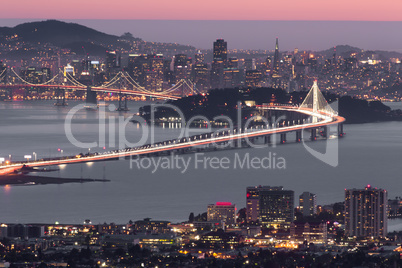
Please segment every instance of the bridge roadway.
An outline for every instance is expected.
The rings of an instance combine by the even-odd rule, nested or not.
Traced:
[[[12,163],[7,165],[3,164],[0,168],[0,175],[8,174],[20,170],[24,165],[31,168],[45,166],[100,161],[104,161],[124,157],[171,151],[189,148],[197,146],[234,141],[249,138],[261,137],[269,135],[278,134],[310,129],[316,129],[327,126],[341,124],[346,120],[338,115],[321,112],[314,113],[311,109],[288,106],[273,106],[262,109],[270,109],[295,112],[301,113],[318,118],[317,122],[312,122],[299,125],[285,126],[277,128],[266,128],[258,129],[248,132],[230,134],[230,131],[225,131],[226,135],[219,136],[219,132],[215,137],[212,133],[201,134],[187,138],[183,138],[178,141],[176,140],[159,142],[151,145],[147,145],[137,148],[129,148],[102,154],[94,154],[77,158],[76,156],[61,158],[56,158],[48,160],[42,160],[31,162],[26,162]]]
[[[181,96],[170,95],[154,92],[156,93],[149,93],[145,92],[126,89],[118,89],[98,87],[91,87],[91,91],[102,92],[120,93],[130,95],[132,95],[150,97],[158,98],[163,99],[169,99],[173,100],[181,98],[179,97]],[[85,87],[76,86],[68,85],[32,85],[33,87],[61,89],[65,89],[80,90],[85,91],[88,89]],[[27,87],[31,87],[31,85],[23,84],[19,84],[21,85],[0,85],[0,89],[7,89],[14,88],[18,89]]]

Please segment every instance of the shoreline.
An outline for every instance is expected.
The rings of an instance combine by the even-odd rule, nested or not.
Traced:
[[[99,182],[110,182],[110,180],[99,179],[79,178],[66,178],[46,177],[33,175],[11,174],[10,175],[0,176],[0,186],[13,185],[40,185],[53,184],[76,183]]]

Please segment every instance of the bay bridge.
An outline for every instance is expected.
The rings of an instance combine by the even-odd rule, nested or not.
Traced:
[[[296,137],[295,142],[302,142],[304,138],[304,131],[310,132],[310,140],[315,141],[320,132],[322,137],[327,139],[331,136],[330,127],[335,126],[336,130],[333,135],[340,137],[344,135],[343,128],[344,118],[331,108],[318,88],[316,81],[300,106],[282,105],[263,105],[255,108],[267,113],[285,113],[294,115],[291,120],[278,122],[271,121],[264,125],[247,128],[238,127],[232,130],[222,130],[212,133],[206,133],[164,141],[132,148],[126,148],[104,153],[92,153],[90,154],[39,160],[30,162],[6,163],[0,166],[0,175],[3,175],[38,167],[109,160],[137,156],[147,157],[173,153],[198,152],[205,150],[214,150],[221,145],[230,143],[231,148],[240,148],[248,141],[257,139],[261,139],[266,144],[270,144],[272,137],[280,136],[280,143],[286,143],[288,134],[292,132],[296,132]]]
[[[123,71],[118,72],[113,78],[100,85],[87,85],[79,81],[69,73],[59,69],[59,73],[44,83],[32,83],[26,80],[17,73],[12,67],[5,69],[0,74],[0,90],[4,90],[6,96],[5,100],[12,100],[14,90],[24,90],[24,98],[30,93],[42,90],[54,90],[54,99],[57,101],[55,105],[60,106],[66,106],[66,92],[77,91],[84,91],[86,94],[87,102],[91,102],[96,97],[98,93],[114,93],[119,95],[119,109],[127,108],[127,96],[134,96],[154,98],[166,100],[175,100],[181,97],[201,93],[190,79],[182,79],[167,89],[156,91],[149,90],[137,83],[127,72]]]

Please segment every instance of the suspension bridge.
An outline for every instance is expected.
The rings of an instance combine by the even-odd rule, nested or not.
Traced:
[[[309,141],[316,141],[319,132],[325,139],[329,138],[331,134],[340,137],[344,136],[343,129],[343,123],[345,119],[337,114],[329,105],[318,88],[317,82],[315,82],[301,106],[275,105],[264,105],[257,108],[269,115],[277,113],[284,113],[292,116],[279,122],[271,119],[266,121],[265,125],[248,128],[243,128],[239,127],[231,130],[223,130],[218,132],[201,134],[188,137],[180,137],[176,139],[164,141],[132,148],[128,148],[120,149],[104,153],[93,153],[80,156],[61,157],[50,159],[43,159],[31,162],[7,163],[0,166],[0,176],[14,172],[20,172],[32,168],[57,165],[109,160],[135,156],[157,156],[165,154],[177,153],[196,152],[207,150],[215,150],[225,144],[231,147],[239,148],[250,142],[260,139],[266,144],[272,144],[272,138],[279,136],[279,143],[283,144],[287,142],[287,134],[295,131],[296,135],[295,142],[301,142],[304,138],[303,132],[310,133]],[[331,133],[330,127],[335,125],[336,131]]]
[[[62,106],[66,105],[66,92],[71,91],[85,91],[87,95],[87,101],[89,96],[92,94],[103,93],[112,93],[119,94],[123,100],[129,95],[162,99],[169,99],[174,100],[186,96],[201,93],[190,79],[182,79],[180,80],[169,88],[158,91],[146,89],[146,88],[138,84],[127,72],[123,71],[118,72],[113,78],[100,85],[87,85],[77,80],[74,76],[67,72],[66,73],[59,69],[59,72],[55,76],[43,83],[31,83],[18,74],[13,68],[9,68],[9,70],[5,69],[0,74],[0,90],[3,90],[7,92],[7,99],[13,99],[13,90],[18,89],[23,89],[27,95],[30,92],[38,91],[38,89],[51,90],[55,90],[55,98],[58,106]]]

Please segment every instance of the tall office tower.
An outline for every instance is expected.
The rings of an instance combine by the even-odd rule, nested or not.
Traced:
[[[211,65],[211,87],[214,88],[220,88],[224,87],[224,69],[226,65],[227,59],[227,42],[226,42],[222,39],[217,39],[213,44],[213,61]]]
[[[107,51],[106,54],[106,75],[108,79],[110,79],[114,77],[120,70],[120,65],[121,59],[120,55],[117,55],[116,51]]]
[[[273,65],[272,70],[273,73],[278,73],[279,71],[280,60],[279,57],[279,49],[278,38],[276,38],[276,43],[274,57]]]
[[[231,57],[227,62],[226,66],[224,69],[223,73],[224,87],[226,88],[230,88],[238,86],[240,83],[240,74],[238,66],[239,60],[235,57]]]
[[[267,56],[265,63],[265,74],[269,74],[271,72],[272,60],[270,56]]]
[[[385,237],[387,234],[387,205],[388,201],[387,196],[387,191],[382,189],[372,188],[369,184],[363,189],[345,189],[345,232],[347,236],[366,237]]]
[[[205,59],[204,55],[199,49],[198,51],[195,55],[195,64],[200,64],[204,63],[204,59]]]
[[[260,189],[267,187],[270,188],[272,187],[266,186],[262,187],[262,186],[254,187],[247,187],[246,194],[246,218],[248,223],[255,222],[259,221],[259,193]]]
[[[164,62],[164,58],[162,54],[153,54],[155,55],[150,55],[148,59],[149,61],[149,68],[147,71],[148,75],[147,76],[151,79],[147,79],[147,83],[148,87],[146,86],[147,89],[153,91],[157,92],[161,92],[162,90],[163,80],[164,74],[163,70]]]
[[[261,189],[259,192],[259,213],[260,223],[264,226],[271,228],[280,228],[287,229],[294,220],[294,191],[288,190],[283,190],[282,186],[278,187],[273,187]]]
[[[270,227],[288,227],[293,220],[294,216],[293,205],[293,198],[294,192],[292,191],[283,190],[282,186],[277,187],[265,186],[256,186],[254,187],[247,187],[246,200],[246,218],[248,223],[258,221],[264,225]]]
[[[235,205],[229,202],[217,202],[216,204],[212,204],[208,205],[207,214],[207,220],[210,221],[224,221],[225,225],[229,225],[234,224],[236,219],[235,217],[236,209]]]
[[[311,216],[315,214],[316,214],[317,210],[316,209],[317,204],[316,201],[316,195],[308,192],[303,192],[299,197],[299,206],[300,210],[303,214],[303,216]]]
[[[222,61],[213,61],[211,64],[211,75],[210,79],[211,83],[211,88],[222,88],[224,79],[223,78],[224,62]]]
[[[222,39],[217,39],[213,44],[213,60],[222,61],[224,61],[224,63],[227,59],[227,42],[226,42]]]
[[[149,69],[149,56],[145,54],[144,55],[136,54],[131,54],[129,55],[128,64],[128,71],[130,75],[140,86],[144,86],[145,87],[147,79],[147,72]]]
[[[193,67],[194,71],[193,76],[193,81],[197,90],[205,91],[205,90],[209,89],[209,72],[207,64],[201,63],[196,63]]]
[[[189,70],[191,70],[190,66],[188,65],[189,63],[187,56],[188,55],[182,54],[176,54],[174,58],[174,74],[176,78],[176,83],[183,79],[188,79],[189,77]]]
[[[257,70],[248,70],[250,71],[246,71],[245,82],[246,86],[254,88],[260,86],[260,82],[262,77],[262,75],[261,71]]]

